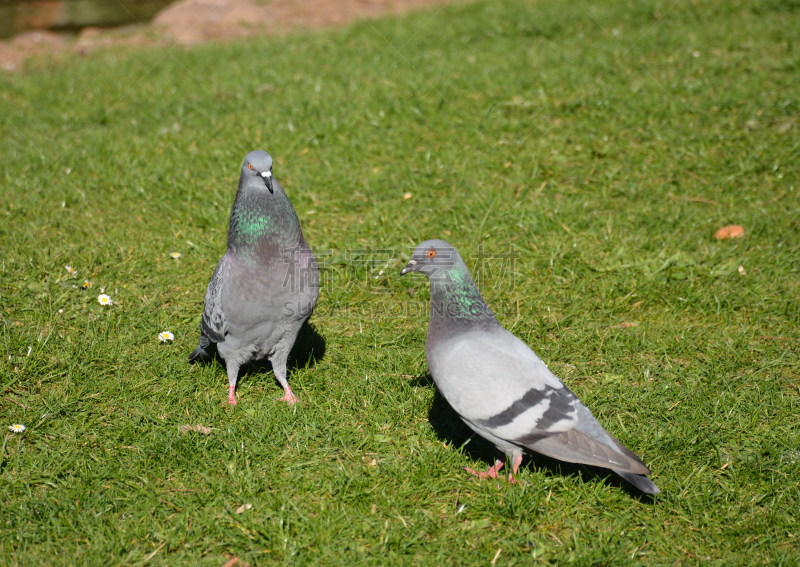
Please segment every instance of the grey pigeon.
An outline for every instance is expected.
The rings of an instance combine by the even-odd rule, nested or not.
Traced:
[[[547,367],[529,347],[500,324],[483,299],[458,252],[444,240],[427,240],[417,247],[401,275],[414,271],[425,274],[431,282],[431,308],[426,344],[427,363],[437,388],[462,419],[472,430],[495,445],[511,461],[509,480],[513,482],[522,458],[523,449],[527,449],[564,461],[609,468],[645,493],[656,494],[661,492],[647,476],[651,472],[638,457],[604,429],[584,404]],[[485,472],[468,471],[481,478],[496,478],[505,461],[499,459]]]
[[[315,256],[304,239],[298,218],[284,190],[272,174],[273,160],[267,152],[258,150],[248,153],[244,160],[229,223],[227,251],[217,265],[207,289],[198,347],[190,354],[189,361],[212,358],[214,345],[218,353],[225,361],[229,383],[229,404],[236,405],[235,388],[240,367],[249,361],[268,358],[285,393],[281,400],[293,405],[297,400],[287,381],[287,359],[301,327],[310,316],[318,298],[319,278]]]

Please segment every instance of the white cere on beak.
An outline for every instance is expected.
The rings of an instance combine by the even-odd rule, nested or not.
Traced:
[[[270,171],[266,171],[259,174],[264,178],[268,178],[272,176],[272,174]]]

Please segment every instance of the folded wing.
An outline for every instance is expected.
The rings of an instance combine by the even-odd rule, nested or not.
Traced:
[[[228,269],[228,263],[224,256],[216,267],[206,293],[204,310],[201,322],[201,329],[203,334],[216,343],[224,341],[228,325],[222,307],[222,288]]]
[[[432,375],[443,394],[457,412],[478,432],[485,432],[488,439],[496,438],[564,461],[598,466],[636,474],[648,474],[649,470],[638,457],[602,428],[588,409],[547,367],[531,349],[510,332],[498,326],[490,332],[485,331],[464,333],[443,342],[428,358]]]

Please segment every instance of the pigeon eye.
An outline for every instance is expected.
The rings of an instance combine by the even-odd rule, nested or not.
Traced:
[[[432,249],[430,249],[427,253],[427,257],[432,259],[433,258],[435,257],[436,253],[436,251]]]
[[[248,164],[249,169],[252,170],[253,170],[253,168],[252,164]]]

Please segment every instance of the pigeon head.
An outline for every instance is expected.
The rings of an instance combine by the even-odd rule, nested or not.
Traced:
[[[477,287],[471,277],[468,268],[455,248],[444,240],[427,240],[418,245],[408,263],[401,272],[401,276],[411,272],[419,272],[427,276],[431,284],[431,324],[435,327],[447,327],[449,333],[462,328],[461,323],[482,320],[491,325],[498,324],[493,314],[484,301]]]
[[[422,273],[431,279],[436,279],[437,274],[442,275],[446,274],[450,269],[456,266],[464,266],[463,261],[454,247],[445,241],[441,240],[427,240],[418,245],[414,251],[410,260],[406,266],[402,270],[400,276],[414,271]]]
[[[242,180],[255,181],[259,181],[264,183],[271,194],[273,191],[273,181],[272,170],[273,162],[271,156],[265,151],[259,150],[248,153],[244,160],[242,165],[241,176]]]

